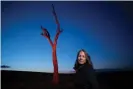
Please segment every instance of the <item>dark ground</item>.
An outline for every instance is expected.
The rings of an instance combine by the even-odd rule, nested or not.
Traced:
[[[50,73],[31,72],[14,71],[10,71],[2,70],[1,73],[1,89],[75,89],[73,85],[73,74],[60,74],[60,82],[59,86],[54,87],[51,83],[52,78],[52,74]],[[97,77],[100,84],[101,89],[133,89],[133,71],[119,71],[115,72],[117,71],[113,72],[97,72]]]

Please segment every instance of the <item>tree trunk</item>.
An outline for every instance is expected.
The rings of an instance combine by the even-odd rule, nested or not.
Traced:
[[[59,80],[58,69],[58,64],[56,52],[56,44],[53,44],[52,51],[53,63],[54,71],[53,80],[53,84],[56,84],[54,85],[58,84]]]

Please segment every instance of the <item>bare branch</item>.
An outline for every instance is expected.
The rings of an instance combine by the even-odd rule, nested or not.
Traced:
[[[53,44],[53,43],[51,39],[49,37],[48,41],[49,41],[52,48]]]
[[[46,28],[43,28],[41,25],[41,29],[44,31],[40,34],[43,36],[47,38],[51,45],[52,47],[53,45],[53,43],[50,37],[50,35]]]
[[[61,30],[57,30],[57,32],[54,40],[54,44],[57,44],[57,41],[59,36],[62,31],[63,33],[63,29]]]
[[[53,15],[54,15],[57,26],[57,28],[56,35],[54,40],[54,44],[57,44],[57,42],[59,35],[63,30],[60,30],[60,24],[57,16],[55,10],[54,5],[52,3]]]
[[[44,28],[41,26],[42,32],[43,30],[42,36],[43,34],[46,38],[50,38],[50,35],[46,28]]]
[[[58,29],[60,29],[60,25],[57,15],[55,11],[54,5],[52,3],[52,11],[55,18],[55,19]]]

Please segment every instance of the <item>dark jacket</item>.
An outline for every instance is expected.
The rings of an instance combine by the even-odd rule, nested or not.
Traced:
[[[98,80],[97,82],[95,71],[92,66],[89,66],[87,62],[86,64],[81,65],[76,69],[75,78],[75,85],[76,89],[98,89]]]

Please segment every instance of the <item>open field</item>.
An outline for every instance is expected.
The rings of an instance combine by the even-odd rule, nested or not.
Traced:
[[[53,86],[51,82],[53,73],[45,73],[35,72],[13,71],[1,70],[1,89],[76,89],[74,88],[73,79],[73,75],[75,74],[61,74],[59,75],[60,79],[60,82],[58,86]],[[111,72],[97,72],[98,81],[99,81],[101,89],[129,89],[133,89],[133,71],[117,71],[113,72],[109,71]]]

